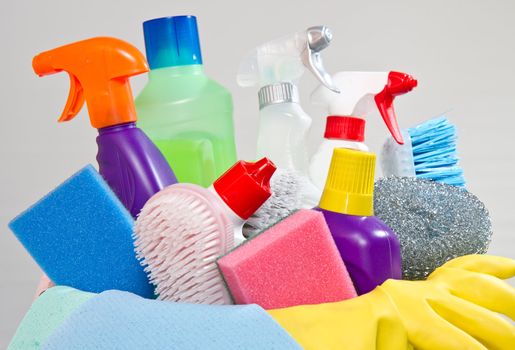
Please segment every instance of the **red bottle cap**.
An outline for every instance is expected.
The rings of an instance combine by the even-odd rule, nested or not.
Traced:
[[[327,116],[326,127],[324,137],[327,139],[338,139],[362,142],[364,141],[365,123],[365,119],[349,116]]]
[[[271,195],[270,180],[276,169],[276,167],[272,161],[265,157],[255,163],[242,161],[239,161],[228,170],[213,183],[213,187],[225,203],[241,218],[245,220],[249,218]]]

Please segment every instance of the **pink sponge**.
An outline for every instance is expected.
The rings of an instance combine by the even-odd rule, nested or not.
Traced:
[[[356,292],[325,221],[322,213],[310,210],[299,210],[294,214],[253,238],[218,260],[218,266],[236,303],[241,304],[255,303],[266,309],[273,309],[305,304],[314,304],[344,300],[356,296]]]

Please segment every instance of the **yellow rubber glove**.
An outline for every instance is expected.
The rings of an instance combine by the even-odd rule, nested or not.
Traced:
[[[426,281],[404,281],[388,280],[377,288],[390,297],[408,333],[409,342],[418,350],[485,349],[515,349],[515,327],[497,313],[504,314],[515,321],[515,289],[501,280],[515,276],[515,260],[500,257],[484,255],[468,255],[451,260],[433,272]]]
[[[306,349],[394,350],[411,348],[408,341],[418,350],[484,349],[515,349],[515,327],[494,312],[503,313],[515,319],[515,290],[501,280],[515,276],[515,261],[510,259],[483,255],[471,255],[458,258],[448,262],[431,274],[427,281],[407,281],[389,280],[372,292],[353,299],[340,302],[315,305],[308,305],[268,311],[272,317],[279,323]]]
[[[344,349],[361,350],[396,350],[413,349],[408,344],[407,333],[388,296],[378,289],[359,297],[339,302],[311,305],[304,305],[280,309],[268,310],[269,314],[306,350],[340,350]]]

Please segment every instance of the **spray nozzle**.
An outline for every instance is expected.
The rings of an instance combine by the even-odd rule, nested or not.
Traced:
[[[142,53],[133,46],[121,40],[107,37],[96,37],[60,47],[38,54],[33,58],[32,65],[35,72],[39,77],[65,71],[70,75],[70,90],[67,102],[59,121],[68,121],[74,118],[80,111],[85,101],[87,104],[92,126],[99,128],[137,121],[136,113],[129,81],[129,77],[149,71],[148,66]]]
[[[329,27],[323,26],[314,26],[307,29],[308,40],[308,44],[311,50],[317,52],[321,51],[328,47],[333,37],[332,32]]]
[[[332,32],[328,27],[322,26],[308,27],[307,34],[307,49],[303,52],[302,59],[304,64],[315,76],[323,85],[332,91],[338,93],[341,91],[333,84],[331,76],[325,70],[320,52],[324,49],[328,47],[332,39]]]
[[[401,131],[399,127],[394,109],[393,102],[395,97],[411,91],[419,83],[411,75],[399,72],[390,72],[388,76],[388,81],[383,90],[376,95],[375,95],[374,99],[381,115],[387,127],[395,140],[399,144],[404,144],[404,142]]]
[[[312,92],[311,99],[313,103],[327,107],[329,115],[334,116],[359,118],[363,118],[377,109],[393,137],[400,145],[404,142],[398,125],[393,103],[395,97],[407,93],[417,86],[417,80],[410,75],[405,73],[395,72],[339,72],[331,76],[335,86],[343,92],[339,94],[334,93],[323,86],[320,86]],[[346,121],[350,123],[353,118],[347,118]]]
[[[329,28],[324,26],[313,26],[304,31],[295,34],[271,41],[260,46],[255,49],[244,59],[240,65],[237,80],[241,86],[252,86],[256,85],[263,86],[274,84],[281,82],[293,82],[301,77],[305,68],[312,72],[321,83],[332,91],[339,92],[339,91],[332,82],[331,76],[326,72],[322,62],[321,51],[328,47],[332,39],[332,34]]]

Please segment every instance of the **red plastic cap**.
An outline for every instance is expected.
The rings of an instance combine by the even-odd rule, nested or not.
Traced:
[[[221,176],[213,183],[213,187],[225,203],[241,218],[245,220],[257,211],[261,206],[271,195],[270,180],[276,169],[276,167],[272,161],[265,157],[255,163],[242,161],[239,161]]]
[[[364,142],[365,123],[365,119],[349,116],[328,116],[326,122],[326,127],[324,137],[327,139],[337,139],[355,141],[360,142]]]
[[[395,97],[411,91],[419,83],[411,75],[399,72],[389,72],[388,81],[383,90],[375,96],[375,101],[381,115],[390,132],[398,144],[405,144],[399,127],[397,122],[397,118],[394,110],[393,103]]]

